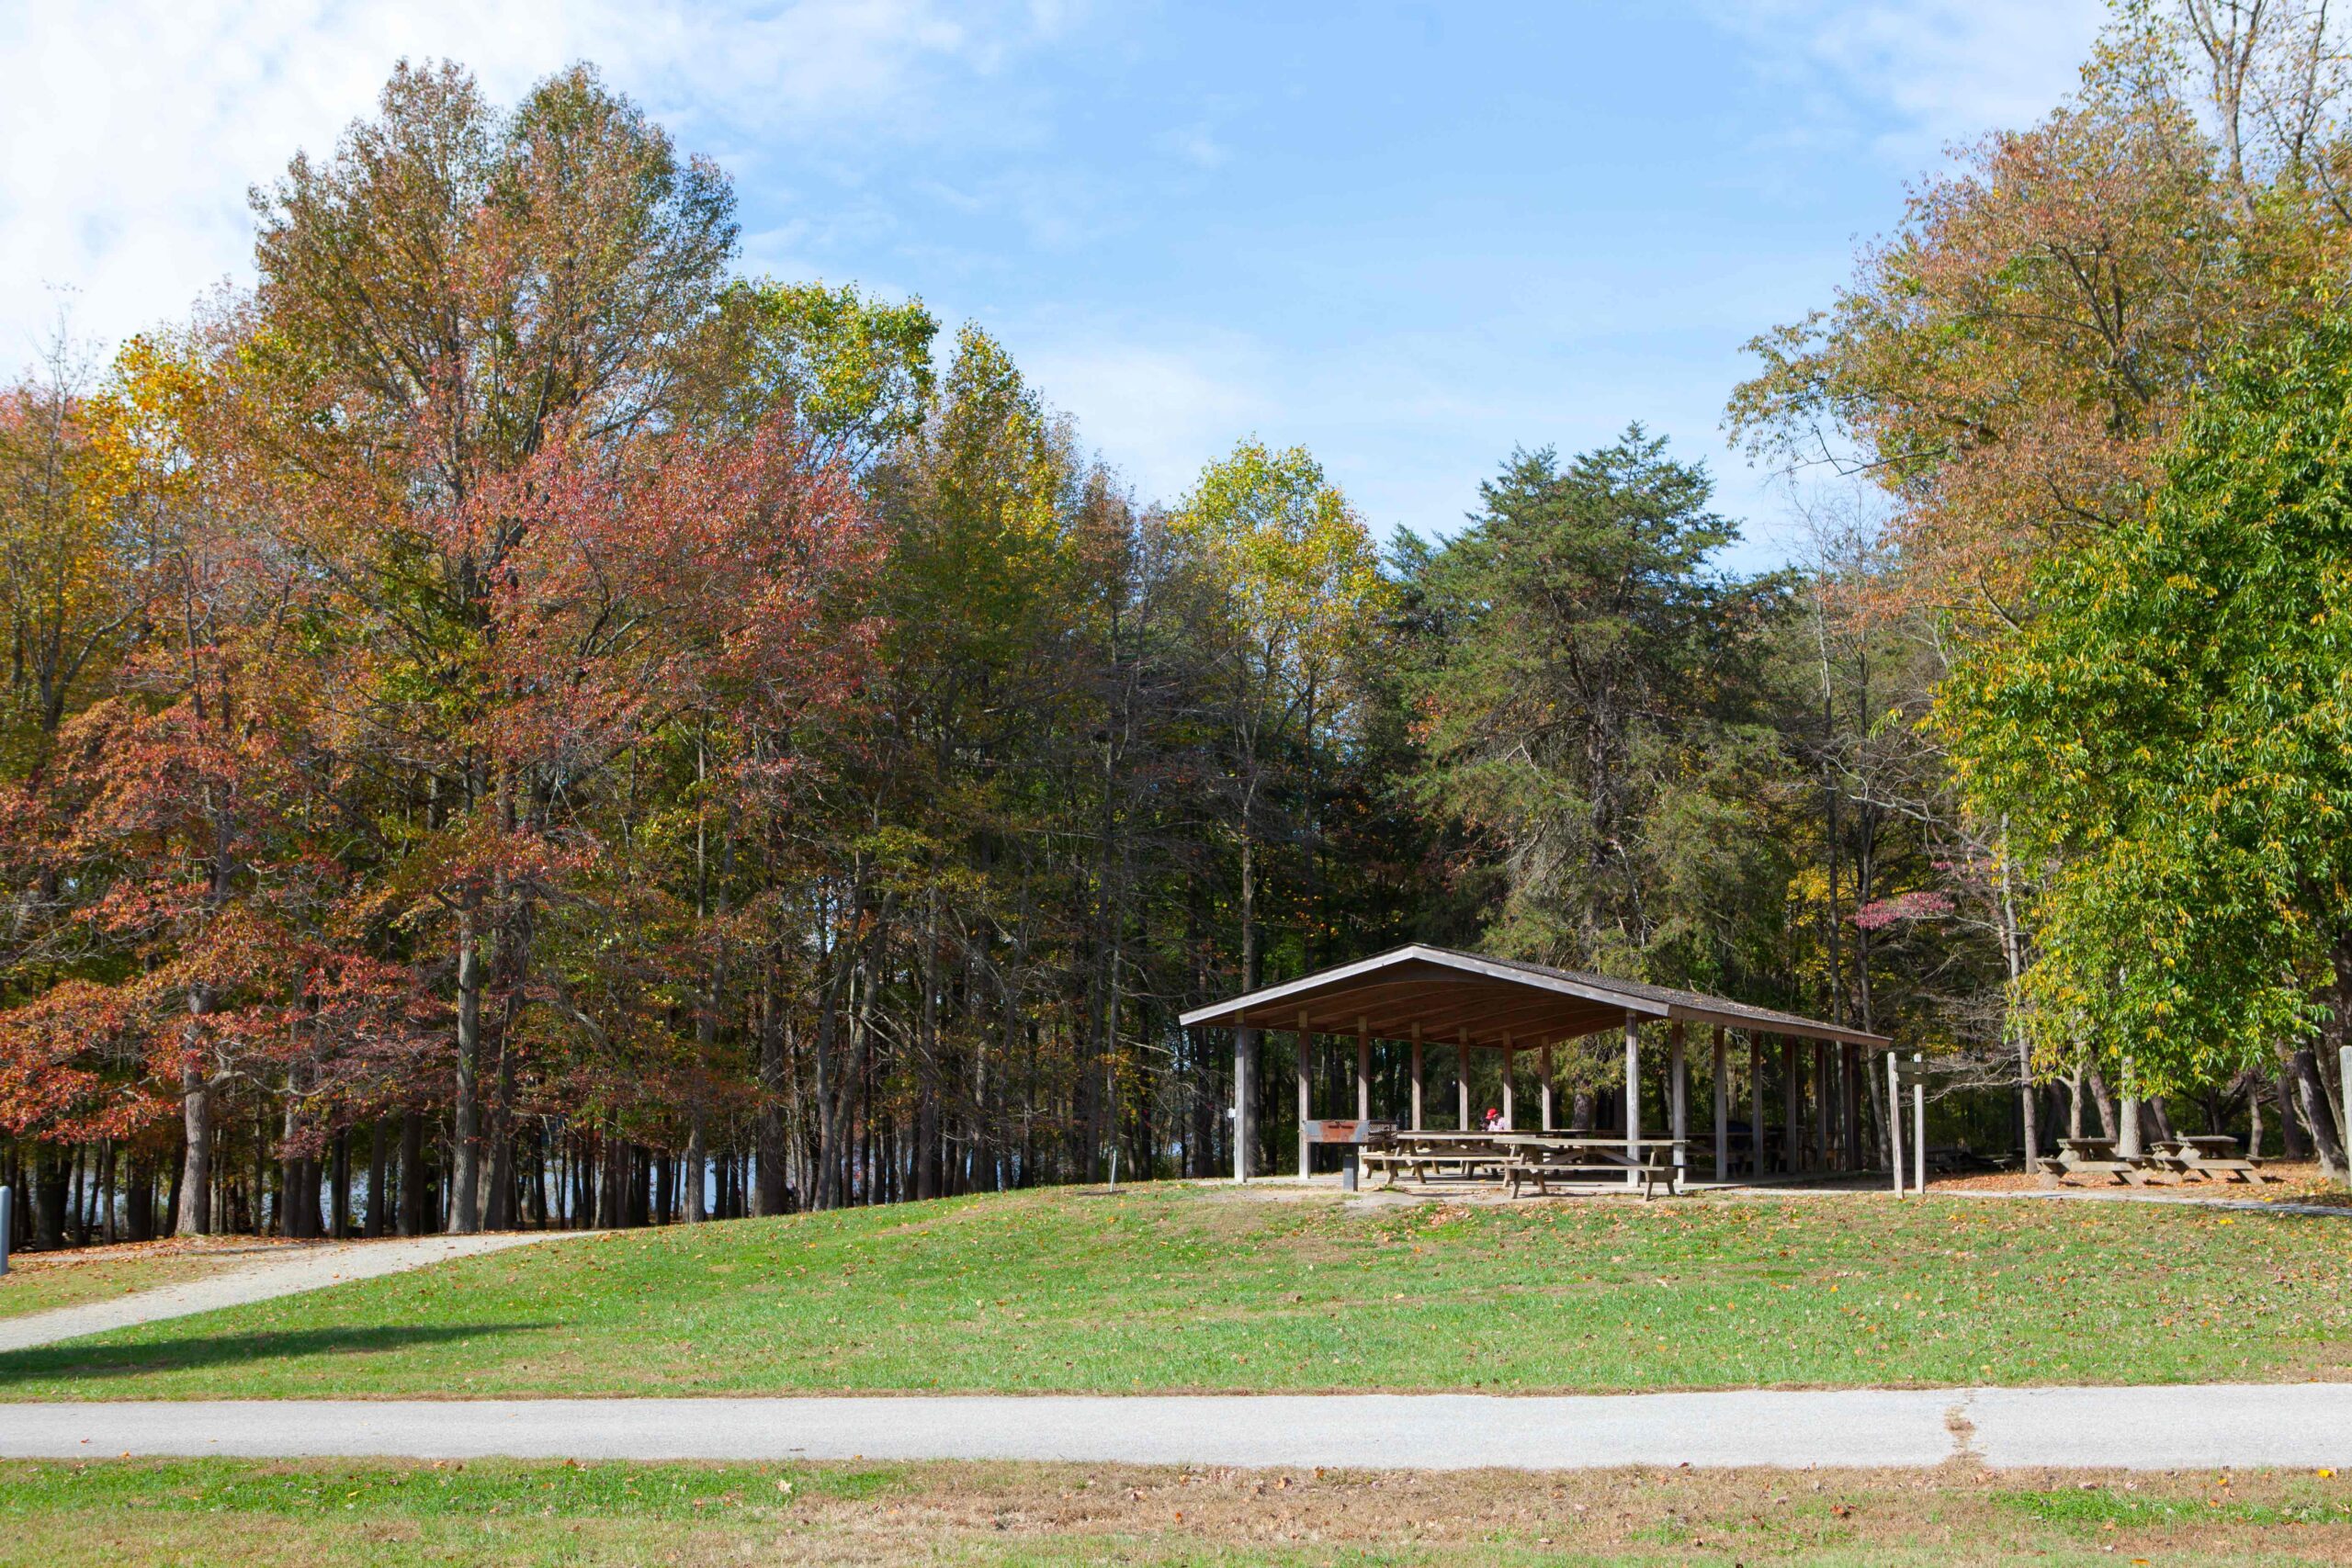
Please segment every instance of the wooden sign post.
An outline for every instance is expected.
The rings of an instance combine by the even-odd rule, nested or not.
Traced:
[[[1923,1056],[1916,1052],[1912,1057],[1914,1127],[1915,1194],[1924,1195],[1926,1172],[1924,1090],[1925,1072]]]
[[[1925,1134],[1925,1086],[1927,1071],[1922,1054],[1914,1053],[1909,1062],[1904,1062],[1896,1052],[1887,1054],[1888,1083],[1888,1129],[1894,1195],[1901,1196],[1905,1193],[1905,1159],[1902,1089],[1907,1084],[1912,1090],[1911,1162],[1913,1174],[1912,1190],[1915,1194],[1924,1194],[1926,1171]]]

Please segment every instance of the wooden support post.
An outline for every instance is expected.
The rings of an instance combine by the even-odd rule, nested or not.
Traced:
[[[1641,1159],[1640,1134],[1639,1019],[1634,1012],[1629,1011],[1624,1014],[1623,1032],[1624,1066],[1624,1119],[1627,1158],[1636,1163]],[[1639,1186],[1638,1173],[1629,1171],[1627,1180],[1629,1190]]]
[[[1728,1179],[1728,1101],[1726,1032],[1723,1026],[1717,1025],[1713,1029],[1712,1050],[1713,1097],[1714,1154],[1714,1179],[1721,1184]]]
[[[1835,1164],[1832,1134],[1834,1087],[1829,1068],[1830,1055],[1827,1042],[1815,1040],[1812,1049],[1815,1092],[1815,1145],[1817,1168],[1824,1171],[1831,1169]]]
[[[1686,1025],[1679,1020],[1670,1023],[1668,1073],[1670,1135],[1673,1139],[1674,1190],[1679,1191],[1687,1177],[1688,1098],[1686,1037]]]
[[[1357,1022],[1356,1056],[1356,1112],[1358,1121],[1369,1121],[1371,1117],[1371,1083],[1370,1047],[1367,1020],[1360,1016]]]
[[[1899,1198],[1905,1191],[1905,1171],[1903,1125],[1903,1111],[1898,1058],[1897,1053],[1891,1049],[1886,1054],[1888,1089],[1888,1133],[1894,1194]]]
[[[1541,1130],[1547,1133],[1555,1129],[1554,1052],[1552,1043],[1547,1039],[1539,1049],[1539,1066],[1542,1077],[1541,1096]]]
[[[1792,1175],[1805,1169],[1803,1131],[1803,1111],[1804,1089],[1799,1042],[1792,1037],[1784,1037],[1782,1042],[1784,1149],[1786,1168]]]
[[[1763,1133],[1763,1055],[1760,1036],[1751,1029],[1747,1033],[1750,1073],[1750,1103],[1751,1177],[1761,1177],[1765,1172]]]
[[[1515,1131],[1515,1049],[1507,1032],[1503,1037],[1502,1051],[1502,1081],[1501,1099],[1502,1126],[1505,1131]]]
[[[1864,1168],[1862,1151],[1862,1098],[1867,1089],[1863,1075],[1861,1048],[1857,1043],[1846,1043],[1840,1048],[1842,1090],[1840,1100],[1845,1123],[1846,1169],[1858,1172]]]
[[[1307,1014],[1302,1010],[1297,1032],[1295,1056],[1298,1128],[1297,1133],[1298,1179],[1304,1182],[1311,1177],[1312,1153],[1307,1125],[1312,1115],[1311,1077],[1312,1057],[1312,1037],[1306,1026]]]
[[[1252,1174],[1254,1125],[1254,1075],[1257,1062],[1258,1032],[1254,1027],[1245,1026],[1237,1029],[1234,1069],[1233,1147],[1235,1180],[1246,1183]]]
[[[1466,1037],[1466,1031],[1457,1032],[1456,1050],[1457,1101],[1457,1130],[1469,1131],[1472,1127],[1469,1074],[1470,1049]]]
[[[1415,1132],[1423,1131],[1425,1081],[1422,1032],[1422,1025],[1416,1021],[1411,1027],[1411,1048],[1410,1066],[1411,1082],[1410,1129]]]

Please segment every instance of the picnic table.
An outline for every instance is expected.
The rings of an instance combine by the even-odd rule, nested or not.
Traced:
[[[1650,1197],[1662,1181],[1672,1190],[1679,1190],[1673,1139],[1643,1139],[1631,1144],[1622,1134],[1457,1131],[1400,1131],[1362,1153],[1365,1170],[1380,1172],[1392,1188],[1399,1177],[1424,1183],[1436,1175],[1451,1175],[1465,1181],[1486,1179],[1504,1183],[1514,1198],[1524,1185],[1532,1183],[1540,1193],[1548,1193],[1552,1182],[1578,1179],[1622,1183]]]
[[[2145,1184],[2144,1162],[2121,1158],[2116,1139],[2100,1137],[2060,1138],[2057,1171],[2044,1168],[2041,1183],[2045,1187],[2057,1188],[2067,1175],[2098,1176],[2137,1186]]]
[[[1767,1129],[1760,1145],[1747,1122],[1736,1121],[1729,1122],[1723,1168],[1727,1172],[1743,1171],[1757,1175],[1778,1159],[1782,1143],[1777,1129]],[[1687,1140],[1689,1168],[1711,1168],[1714,1166],[1715,1144],[1712,1132],[1702,1129],[1692,1132]]]
[[[2259,1159],[2241,1156],[2237,1139],[2224,1134],[2182,1135],[2158,1141],[2154,1146],[2154,1159],[2179,1175],[2196,1175],[2205,1179],[2224,1183],[2235,1179],[2253,1185],[2278,1179],[2261,1170]]]
[[[2172,1184],[2192,1176],[2200,1179],[2224,1182],[2236,1179],[2251,1184],[2278,1179],[2261,1170],[2259,1159],[2240,1156],[2238,1140],[2226,1135],[2202,1134],[2157,1139],[2135,1159],[2120,1155],[2116,1138],[2061,1138],[2057,1170],[2045,1166],[2041,1177],[2043,1187],[2056,1188],[2070,1175],[2096,1176],[2143,1186],[2152,1179]]]

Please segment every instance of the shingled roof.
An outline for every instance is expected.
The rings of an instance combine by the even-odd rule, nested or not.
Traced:
[[[1241,1026],[1353,1034],[1361,1025],[1374,1039],[1403,1040],[1418,1032],[1425,1041],[1495,1048],[1536,1045],[1621,1028],[1626,1015],[1722,1026],[1747,1031],[1874,1046],[1892,1044],[1886,1036],[1708,995],[1417,943],[1183,1013],[1180,1021],[1185,1027]]]

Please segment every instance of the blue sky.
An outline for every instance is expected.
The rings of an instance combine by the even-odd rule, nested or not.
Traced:
[[[1241,5],[811,0],[761,6],[604,0],[422,0],[401,6],[56,3],[0,17],[0,70],[30,87],[0,110],[0,326],[10,358],[27,358],[62,299],[96,349],[247,272],[243,191],[301,145],[322,151],[401,54],[462,59],[503,99],[566,60],[587,57],[737,179],[749,269],[923,296],[948,324],[972,317],[1007,342],[1045,394],[1145,496],[1175,497],[1200,465],[1246,434],[1311,446],[1378,529],[1451,530],[1513,445],[1588,447],[1638,418],[1716,469],[1724,508],[1750,523],[1741,565],[1769,565],[1792,547],[1785,502],[1724,446],[1720,415],[1748,336],[1827,300],[1860,243],[1897,219],[1904,189],[1952,141],[2036,117],[2063,95],[2102,14],[2098,0],[1557,0],[1553,4]]]

